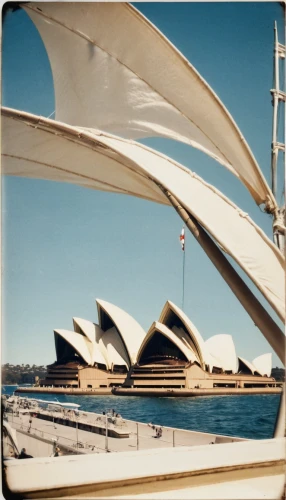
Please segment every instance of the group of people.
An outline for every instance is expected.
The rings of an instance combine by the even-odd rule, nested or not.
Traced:
[[[156,427],[152,422],[147,425],[152,428],[155,432],[155,436],[152,437],[156,438],[161,438],[162,436],[163,431],[162,427]]]
[[[32,458],[34,457],[26,453],[26,448],[22,448],[21,452],[20,453],[17,458],[19,459],[23,459]]]
[[[31,455],[27,454],[26,449],[27,448],[22,448],[22,449],[19,455],[16,457],[14,458],[22,459],[35,458]],[[61,451],[59,447],[60,446],[56,446],[55,445],[53,454],[52,456],[56,457],[60,456],[61,452],[60,454]]]
[[[121,415],[118,413],[113,409],[112,409],[108,411],[107,411],[107,415],[111,415],[111,417],[117,418],[121,418]],[[103,410],[103,415],[106,415],[106,412],[104,411]]]
[[[156,433],[155,437],[157,438],[161,438],[162,437],[162,433],[163,433],[162,427],[158,427],[160,428],[156,428]]]

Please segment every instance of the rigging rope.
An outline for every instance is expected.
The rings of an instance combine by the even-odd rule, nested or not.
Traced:
[[[184,227],[184,240],[183,257],[183,280],[182,297],[182,309],[184,312],[184,304],[185,286],[185,259],[186,241],[186,237],[185,224]]]

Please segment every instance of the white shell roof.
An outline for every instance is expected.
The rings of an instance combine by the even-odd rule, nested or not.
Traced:
[[[81,335],[72,331],[61,329],[57,329],[53,331],[61,337],[67,341],[75,350],[86,362],[86,363],[91,364],[92,362],[91,355],[88,344],[89,344],[88,340],[86,339]]]
[[[171,301],[167,301],[162,311],[160,316],[159,321],[164,324],[164,319],[168,311],[169,310],[173,311],[180,319],[186,328],[192,342],[194,343],[201,366],[203,367],[208,354],[205,348],[205,343],[202,337],[199,332],[195,326],[183,311]]]
[[[115,365],[126,366],[128,370],[130,365],[135,360],[138,348],[145,336],[145,332],[135,320],[124,311],[110,303],[101,300],[97,300],[98,315],[101,322],[101,311],[104,311],[114,325],[114,327],[107,330],[103,331],[100,326],[87,320],[80,318],[73,317],[74,332],[67,330],[55,330],[55,333],[63,337],[88,364],[100,363],[105,365],[109,370]]]
[[[90,342],[94,342],[95,338],[95,331],[94,324],[91,322],[87,320],[79,318],[74,317],[73,320],[74,327],[74,331],[77,333],[81,333],[81,331]]]
[[[98,342],[100,338],[103,334],[104,333],[99,326],[90,321],[80,318],[74,317],[73,319],[74,327],[74,331],[78,331],[76,327],[77,325],[84,334],[90,341],[91,342]]]
[[[112,352],[108,355],[107,350],[103,343],[98,343],[104,334],[104,331],[96,324],[84,319],[80,318],[73,318],[74,325],[75,331],[78,331],[77,326],[85,335],[91,343],[91,347],[90,345],[89,348],[91,354],[92,364],[97,363],[104,364],[107,368],[111,367],[112,363]]]
[[[237,373],[238,365],[237,357],[233,340],[231,335],[227,334],[219,334],[211,337],[205,342],[205,346],[208,350],[210,354],[220,361],[224,371],[232,371],[232,373]]]
[[[255,367],[256,371],[262,375],[263,376],[267,375],[266,376],[270,377],[271,376],[272,364],[272,356],[271,352],[266,354],[262,355],[255,358],[252,362],[252,363]]]
[[[195,362],[200,363],[200,362],[196,354],[193,349],[192,343],[190,342],[190,338],[183,328],[179,328],[175,326],[171,328],[171,331],[180,339],[182,343],[186,345],[187,348],[191,351],[192,355],[192,361]]]
[[[128,356],[124,345],[115,327],[105,331],[102,337],[99,341],[99,347],[101,352],[105,353],[105,357],[106,357],[108,361],[108,366],[110,370],[115,365],[120,365],[126,366],[128,370],[130,366]]]
[[[108,360],[106,356],[104,355],[105,353],[101,350],[99,345],[97,344],[93,344],[92,346],[92,350],[91,354],[92,364],[97,363],[102,364],[106,366],[106,369],[108,366]]]
[[[253,364],[247,360],[243,358],[240,356],[238,356],[238,360],[241,360],[249,369],[252,373],[253,375],[257,370]]]
[[[182,336],[179,335],[160,322],[154,322],[151,326],[142,344],[138,353],[137,359],[138,363],[142,354],[146,346],[154,334],[158,332],[165,336],[179,348],[181,352],[185,355],[188,360],[192,362],[197,361],[197,359],[192,349],[191,350],[182,339]]]
[[[212,372],[214,367],[223,369],[223,366],[221,361],[210,353],[206,351],[205,356],[205,364],[209,366],[209,370],[211,374]]]
[[[100,322],[100,310],[102,309],[110,318],[116,327],[119,333],[124,344],[130,359],[130,363],[128,360],[128,365],[135,362],[138,350],[146,334],[143,329],[136,320],[123,310],[116,306],[108,302],[98,299],[96,299],[98,310],[98,314],[100,326],[102,326]],[[112,337],[115,339],[115,332]],[[117,337],[118,335],[117,331],[116,333]]]

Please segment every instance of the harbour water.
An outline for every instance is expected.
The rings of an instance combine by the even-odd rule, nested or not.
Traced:
[[[253,439],[267,439],[273,437],[273,432],[279,403],[280,395],[256,395],[186,398],[164,398],[105,396],[81,396],[57,395],[57,399],[53,394],[40,394],[39,399],[50,400],[57,400],[61,402],[75,402],[81,405],[81,409],[100,413],[106,409],[113,408],[125,418],[148,423],[152,421],[158,425],[175,427],[183,429],[214,433]],[[17,386],[4,386],[2,392],[6,395],[12,394]],[[22,393],[22,397],[33,397],[32,395]]]

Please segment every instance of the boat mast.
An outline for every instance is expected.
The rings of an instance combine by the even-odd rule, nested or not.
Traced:
[[[285,100],[286,95],[285,91],[281,90],[279,80],[280,80],[279,69],[281,59],[285,59],[285,45],[279,44],[278,37],[277,23],[275,21],[274,28],[274,88],[270,91],[272,95],[273,114],[272,131],[271,158],[272,191],[278,207],[274,215],[273,228],[273,238],[274,242],[281,251],[284,252],[285,222],[285,200],[281,206],[279,206],[277,191],[277,168],[279,152],[284,152],[284,179],[286,170],[285,167],[285,124],[284,127],[284,143],[278,142],[278,119],[279,109],[284,106],[280,106]],[[285,195],[285,180],[284,182],[284,197]],[[285,71],[285,63],[284,65],[284,73]]]
[[[265,337],[283,364],[285,361],[285,337],[284,333],[275,322],[270,315],[251,291],[241,278],[223,253],[208,234],[198,222],[165,187],[158,182],[157,185],[168,199],[182,219],[187,227],[196,239],[228,285],[241,303],[244,308]]]

